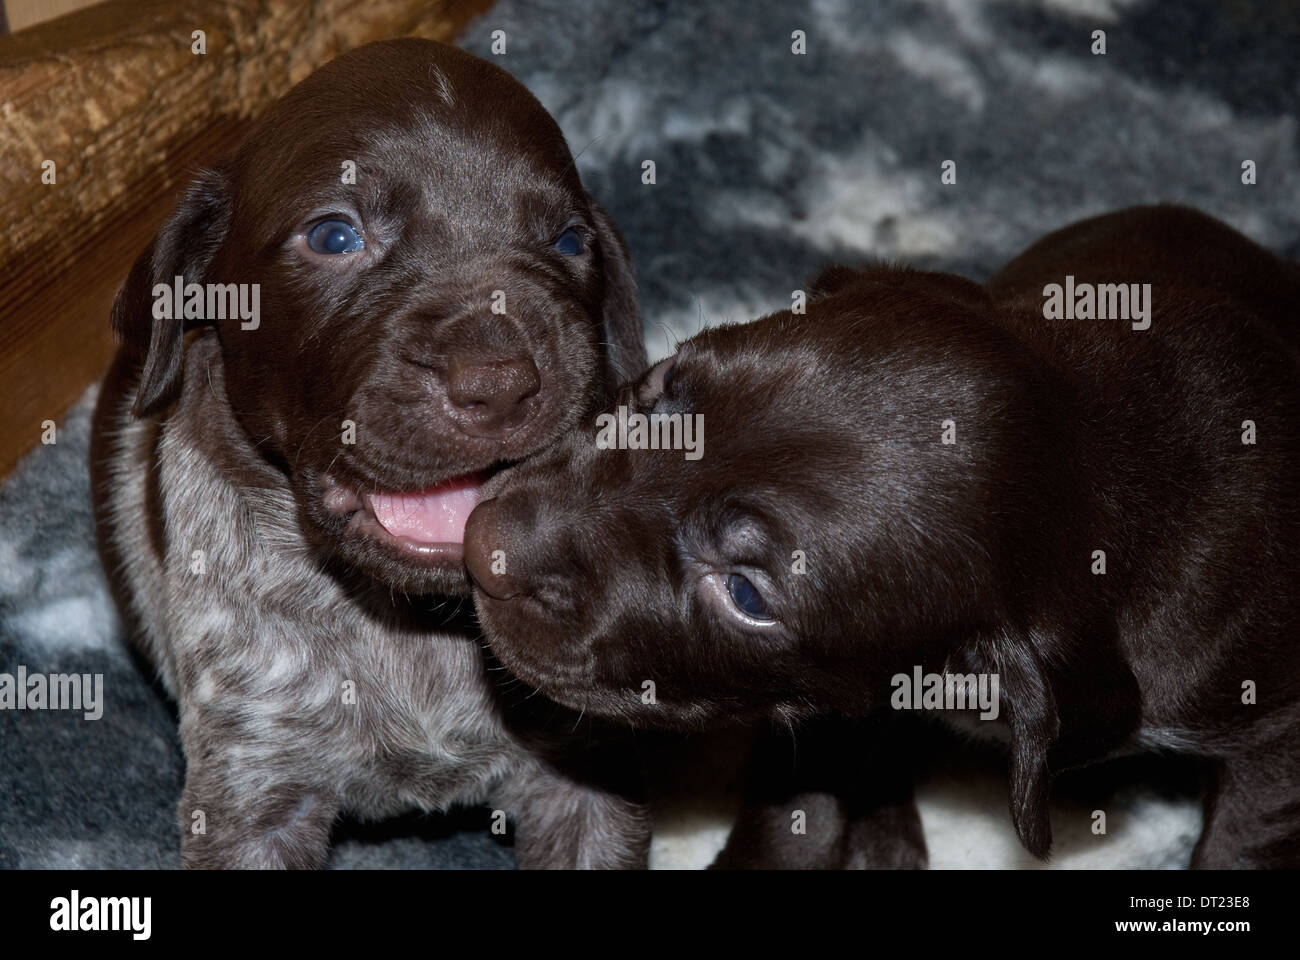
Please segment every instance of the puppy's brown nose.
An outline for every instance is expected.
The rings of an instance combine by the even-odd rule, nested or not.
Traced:
[[[502,522],[500,500],[492,499],[478,503],[466,524],[464,548],[465,562],[472,580],[485,593],[498,600],[508,600],[522,592],[522,586],[510,572],[511,560],[511,539]]]
[[[496,439],[509,434],[529,421],[538,407],[541,380],[532,357],[524,356],[501,360],[487,360],[451,355],[447,368],[447,394],[456,424],[461,431],[471,436]]]

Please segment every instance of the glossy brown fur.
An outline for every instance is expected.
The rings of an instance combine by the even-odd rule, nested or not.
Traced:
[[[1074,224],[1037,242],[983,287],[963,279],[888,266],[828,270],[803,316],[786,313],[707,331],[681,345],[667,390],[659,367],[623,394],[638,410],[704,414],[705,456],[692,462],[679,451],[597,451],[590,430],[506,479],[471,518],[466,550],[481,616],[495,651],[512,670],[560,702],[636,725],[699,728],[750,716],[790,723],[819,715],[862,716],[888,707],[895,673],[997,673],[1011,746],[1011,814],[1023,843],[1041,857],[1051,846],[1047,801],[1052,772],[1131,749],[1158,748],[1200,755],[1213,777],[1196,866],[1300,866],[1300,332],[1295,321],[1300,271],[1213,219],[1184,208],[1144,206]],[[1152,327],[1136,331],[1129,320],[1045,320],[1044,287],[1070,274],[1081,282],[1152,283]],[[706,586],[716,574],[743,573],[766,597],[779,623],[759,629],[742,626]],[[482,559],[487,548],[506,551],[508,572],[497,576]],[[1256,423],[1258,443],[1242,444],[1243,421]],[[942,443],[943,422],[954,421],[956,443]],[[1093,573],[1095,550],[1106,553],[1105,575]],[[794,551],[806,555],[806,573],[794,572]],[[1258,702],[1245,703],[1245,682],[1257,686]],[[654,680],[655,703],[643,698],[644,681]]]

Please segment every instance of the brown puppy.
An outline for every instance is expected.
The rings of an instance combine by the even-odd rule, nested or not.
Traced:
[[[511,670],[564,704],[639,725],[697,728],[737,717],[799,718],[933,705],[903,695],[916,672],[999,681],[1000,710],[960,710],[1005,725],[1010,736],[1012,814],[1023,843],[1039,856],[1051,845],[1046,801],[1052,772],[1138,746],[1204,755],[1215,773],[1197,866],[1300,865],[1300,450],[1300,271],[1214,220],[1187,209],[1149,206],[1078,223],[1038,242],[987,284],[884,266],[825,273],[804,317],[785,313],[700,333],[624,393],[622,402],[639,413],[703,415],[705,445],[698,461],[677,450],[599,450],[588,431],[493,485],[470,518],[466,550],[481,617],[496,653]],[[1145,318],[1142,288],[1130,290],[1129,317],[1048,320],[1050,285],[1151,284]]]
[[[188,773],[179,813],[184,865],[208,867],[318,866],[325,861],[330,826],[341,810],[372,817],[488,800],[517,819],[518,861],[525,866],[623,866],[643,861],[648,832],[639,807],[587,780],[585,757],[549,756],[496,701],[477,636],[447,599],[468,593],[461,548],[463,525],[484,474],[535,453],[569,430],[622,370],[645,366],[633,279],[619,236],[583,188],[558,127],[533,97],[502,70],[449,46],[410,39],[371,44],[338,58],[298,85],[271,109],[229,160],[203,172],[125,281],[112,314],[123,344],[98,401],[92,459],[100,542],[136,635],[178,703]]]

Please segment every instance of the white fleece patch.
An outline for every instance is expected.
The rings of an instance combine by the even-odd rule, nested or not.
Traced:
[[[1052,857],[1045,863],[1031,856],[1020,843],[1009,818],[1007,784],[994,775],[933,778],[918,785],[917,800],[932,869],[1186,869],[1202,825],[1201,807],[1195,799],[1172,801],[1144,792],[1123,793],[1107,810],[1106,835],[1092,834],[1093,811],[1074,806],[1054,805],[1051,814],[1054,839]],[[709,797],[694,811],[679,806],[663,814],[656,810],[656,828],[651,850],[651,869],[704,869],[724,847],[733,820],[722,811],[716,797]]]

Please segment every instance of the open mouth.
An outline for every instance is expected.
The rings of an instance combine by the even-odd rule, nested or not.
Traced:
[[[468,516],[478,502],[479,489],[490,475],[490,471],[477,471],[448,478],[431,487],[417,491],[385,493],[357,493],[338,484],[331,485],[324,494],[324,504],[327,511],[337,516],[351,514],[346,523],[345,534],[360,534],[390,546],[414,559],[438,563],[462,563],[465,527]]]

